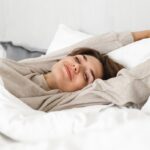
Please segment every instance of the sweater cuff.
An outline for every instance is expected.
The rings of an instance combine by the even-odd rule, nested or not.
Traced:
[[[134,40],[132,33],[128,31],[124,32],[121,32],[117,34],[118,42],[119,40],[122,45],[123,46],[127,45],[135,41]]]

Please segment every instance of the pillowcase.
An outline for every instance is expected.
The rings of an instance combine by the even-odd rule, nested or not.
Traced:
[[[74,30],[70,28],[63,24],[60,24],[56,33],[53,40],[52,41],[46,53],[47,54],[49,54],[50,53],[66,47],[71,46],[71,45],[79,42],[90,37],[91,37],[93,36],[88,34],[75,30]]]
[[[110,52],[109,54],[108,52],[108,56],[117,62],[123,65],[127,68],[131,68],[136,66],[141,63],[150,58],[150,38],[146,39],[144,39],[130,44],[115,50],[115,51]]]

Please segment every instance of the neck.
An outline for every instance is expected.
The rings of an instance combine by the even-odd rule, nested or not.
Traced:
[[[44,77],[50,89],[56,89],[56,85],[53,77],[51,72],[44,74]]]

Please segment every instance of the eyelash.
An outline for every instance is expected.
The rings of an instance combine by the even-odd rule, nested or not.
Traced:
[[[88,77],[86,73],[84,74],[85,78],[84,78],[87,83],[88,81]]]

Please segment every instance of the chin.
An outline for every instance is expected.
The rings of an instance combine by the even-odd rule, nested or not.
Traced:
[[[76,90],[72,90],[67,88],[67,89],[64,87],[59,87],[59,89],[63,92],[72,92]]]

